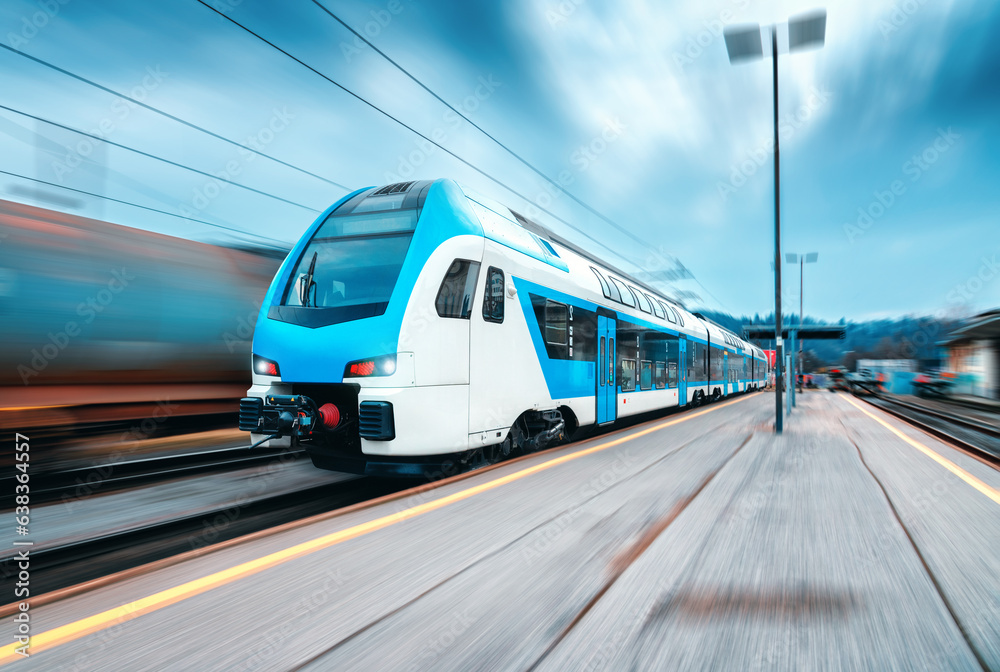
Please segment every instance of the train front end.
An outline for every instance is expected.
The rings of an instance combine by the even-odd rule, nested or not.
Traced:
[[[435,295],[457,258],[477,265],[483,250],[482,228],[455,182],[439,180],[401,183],[351,193],[320,216],[293,249],[277,273],[262,304],[253,339],[253,384],[240,405],[240,429],[250,432],[254,444],[304,447],[317,467],[352,473],[419,476],[441,468],[442,461],[467,449],[468,380],[447,380],[439,372],[449,368],[468,371],[468,320],[456,330],[454,320],[435,325]]]

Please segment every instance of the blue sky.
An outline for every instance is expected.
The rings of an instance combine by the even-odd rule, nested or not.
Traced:
[[[631,239],[545,184],[541,178],[433,98],[308,1],[218,0],[216,7],[258,33],[527,197],[528,202],[456,160],[193,0],[159,3],[14,0],[0,6],[0,41],[240,143],[247,143],[327,181],[270,161],[1,49],[2,105],[76,129],[95,131],[114,141],[285,199],[279,200],[100,143],[0,109],[0,169],[288,242],[295,240],[315,216],[350,188],[388,183],[397,177],[452,177],[529,214],[544,206],[598,242],[538,211],[538,220],[629,271],[668,272],[682,264],[695,276],[660,285],[689,303],[736,313],[767,313],[773,308],[773,164],[768,149],[772,123],[770,60],[730,66],[720,30],[726,24],[779,22],[817,6],[811,3],[743,0],[708,2],[467,2],[324,2],[327,7],[484,129],[643,242]],[[1000,11],[1000,3],[862,0],[829,5],[825,48],[780,56],[783,250],[819,253],[819,262],[806,268],[806,312],[817,317],[860,319],[918,313],[963,314],[1000,306]],[[232,240],[222,229],[0,175],[0,196],[199,240]],[[798,268],[785,264],[785,310],[799,310]]]

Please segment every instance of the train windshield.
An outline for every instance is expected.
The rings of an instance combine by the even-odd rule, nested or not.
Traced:
[[[329,308],[346,308],[360,306],[379,306],[378,315],[383,312],[395,285],[416,225],[417,210],[394,211],[338,216],[332,215],[319,227],[292,272],[282,306]]]

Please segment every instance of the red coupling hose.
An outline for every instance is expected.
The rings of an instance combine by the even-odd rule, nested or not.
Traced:
[[[340,421],[340,413],[338,407],[331,403],[326,403],[318,409],[321,422],[328,429],[333,429],[337,427]]]

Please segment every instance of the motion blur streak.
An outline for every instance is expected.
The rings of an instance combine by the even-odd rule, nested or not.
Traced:
[[[553,459],[538,464],[444,497],[326,535],[180,585],[87,618],[64,625],[31,637],[31,650],[35,653],[67,643],[111,626],[117,625],[264,570],[438,509],[585,456],[602,451],[660,430],[704,415],[751,398],[745,396],[738,399],[651,426],[637,432]],[[5,665],[16,658],[16,642],[0,648],[0,665]]]
[[[916,448],[929,457],[940,464],[974,488],[991,499],[996,503],[1000,505],[1000,492],[986,484],[929,448],[907,436],[892,426],[862,407],[849,396],[845,395],[845,399],[863,413],[891,431],[910,445]]]
[[[69,428],[114,417],[121,421],[142,419],[150,415],[146,405],[165,400],[187,400],[183,413],[221,413],[231,410],[250,379],[245,369],[260,300],[285,250],[229,247],[191,241],[0,199],[0,310],[5,318],[0,323],[0,427],[22,431],[63,428],[65,438],[74,438]],[[46,445],[45,458],[54,457]]]
[[[209,245],[7,201],[0,201],[0,226],[5,232],[3,261],[0,265],[0,302],[7,317],[0,326],[0,342],[5,343],[0,358],[0,385],[71,384],[75,383],[244,382],[250,340],[227,343],[222,336],[237,329],[239,319],[253,313],[277,264],[276,260],[235,249]]]

